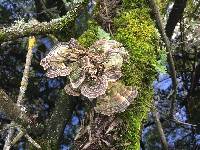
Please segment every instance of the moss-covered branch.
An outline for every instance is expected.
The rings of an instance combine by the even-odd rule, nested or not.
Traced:
[[[76,19],[76,18],[80,13],[82,9],[83,4],[78,4],[64,16],[58,19],[54,19],[49,22],[42,22],[40,23],[36,21],[31,21],[27,23],[26,24],[23,20],[17,22],[10,27],[1,29],[0,32],[0,43],[7,41],[13,40],[24,37],[34,35],[40,35],[52,33],[62,30],[64,28],[66,29],[64,30],[70,31],[71,29],[67,27]]]
[[[138,87],[139,96],[133,105],[124,113],[120,117],[124,120],[123,128],[122,137],[121,137],[123,149],[134,150],[140,149],[140,138],[143,122],[146,118],[151,106],[153,97],[153,92],[152,83],[155,79],[156,71],[154,65],[157,61],[158,33],[156,30],[154,23],[150,16],[150,13],[148,5],[146,1],[128,0],[123,0],[123,11],[116,17],[114,21],[114,25],[116,29],[116,33],[114,34],[114,38],[120,42],[128,49],[130,57],[129,61],[124,65],[123,72],[124,75],[123,80],[126,85],[133,85]]]
[[[38,137],[36,140],[41,146],[43,150],[54,150],[59,149],[59,145],[62,141],[63,132],[66,124],[67,123],[70,121],[72,114],[76,103],[76,99],[74,96],[73,98],[67,95],[63,89],[61,92],[60,90],[60,95],[56,103],[55,102],[55,107],[50,118],[46,123],[45,126],[47,127],[43,130],[45,131],[42,137]],[[30,150],[35,150],[35,146],[34,148],[31,144]],[[34,131],[33,129],[32,131]]]
[[[56,102],[55,107],[50,119],[47,124],[48,124],[48,126],[46,132],[46,139],[47,137],[48,141],[51,141],[51,144],[56,147],[58,145],[63,134],[63,131],[66,123],[70,121],[74,107],[73,107],[75,103],[73,103],[73,99],[64,92],[66,91],[63,90],[60,95],[60,97],[58,101]]]

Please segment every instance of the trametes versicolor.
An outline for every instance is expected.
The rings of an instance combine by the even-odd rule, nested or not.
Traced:
[[[114,40],[109,40],[103,39],[96,41],[93,45],[88,48],[85,48],[79,44],[76,40],[72,38],[69,42],[62,42],[55,45],[47,55],[46,57],[41,60],[40,65],[43,66],[44,70],[47,70],[46,76],[50,78],[54,78],[60,76],[68,76],[70,83],[65,86],[65,90],[67,94],[75,96],[80,96],[81,94],[91,100],[96,99],[96,105],[94,109],[98,113],[110,116],[112,114],[125,111],[126,109],[136,97],[138,93],[136,89],[130,86],[126,86],[119,81],[122,75],[121,68],[124,61],[128,58],[128,54],[122,44]]]

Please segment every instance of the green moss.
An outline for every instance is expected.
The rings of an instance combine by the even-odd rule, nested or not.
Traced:
[[[91,20],[89,20],[88,23],[88,30],[85,31],[78,39],[79,43],[84,46],[87,47],[88,47],[93,44],[97,39],[98,41],[98,25],[95,21]]]
[[[124,121],[124,125],[121,140],[122,149],[126,149],[135,150],[140,149],[140,136],[142,123],[146,117],[150,107],[153,98],[153,94],[152,83],[155,78],[156,72],[155,65],[157,61],[157,54],[156,50],[158,41],[158,34],[153,22],[150,17],[149,13],[149,9],[146,4],[146,0],[132,0],[131,2],[128,0],[123,0],[123,9],[119,14],[114,20],[114,24],[115,32],[112,38],[122,43],[129,52],[129,60],[123,66],[123,77],[122,81],[127,85],[133,85],[137,87],[139,92],[139,95],[134,104],[125,112],[120,114],[120,116]],[[78,39],[80,43],[86,47],[90,46],[94,42],[98,39],[98,24],[90,20],[88,23],[88,30],[81,35]]]
[[[146,117],[147,113],[149,110],[152,100],[153,92],[152,88],[144,87],[140,90],[139,91],[139,95],[134,104],[130,107],[124,113],[120,114],[120,116],[123,120],[124,121],[124,125],[121,138],[121,143],[122,149],[129,150],[139,150],[140,148],[140,139],[142,123]]]
[[[150,17],[149,12],[149,8],[146,6],[144,1],[134,0],[130,1],[132,2],[131,4],[129,0],[123,0],[124,8],[114,20],[114,24],[116,31],[114,38],[115,39],[123,44],[129,52],[130,58],[128,62],[124,64],[123,69],[123,82],[127,85],[132,85],[137,86],[139,92],[139,96],[133,105],[125,112],[120,115],[124,122],[124,126],[122,134],[121,141],[123,149],[127,149],[134,150],[140,149],[140,134],[141,130],[142,122],[146,117],[150,107],[153,98],[153,94],[152,83],[155,78],[156,72],[154,65],[157,61],[157,55],[156,51],[158,35],[153,22]]]
[[[6,38],[5,34],[6,36],[5,32],[0,32],[0,41],[2,41]]]
[[[123,7],[127,9],[132,9],[140,7],[145,6],[147,2],[147,0],[122,0],[123,2]]]

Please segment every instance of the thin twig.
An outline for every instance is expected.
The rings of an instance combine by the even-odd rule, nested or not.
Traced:
[[[27,134],[25,134],[25,138],[36,147],[39,149],[41,149],[41,146],[36,142]]]
[[[160,136],[163,147],[164,150],[168,150],[168,146],[166,138],[163,130],[162,125],[160,121],[158,113],[155,106],[154,105],[152,112],[155,122],[156,125]]]
[[[29,75],[31,63],[32,57],[33,55],[32,50],[35,45],[36,40],[34,36],[30,37],[29,36],[28,45],[28,51],[26,57],[26,61],[25,68],[23,74],[22,80],[21,82],[20,91],[18,96],[17,103],[19,105],[23,105],[24,101],[24,98],[25,92],[27,88]]]
[[[17,101],[17,105],[20,107],[23,107],[25,92],[27,88],[29,75],[31,63],[32,58],[33,54],[32,53],[32,49],[34,48],[36,40],[34,36],[30,36],[28,42],[28,51],[26,57],[25,69],[24,70],[22,79],[21,83],[20,90]],[[28,137],[29,139],[27,140],[30,140],[30,136],[24,131],[23,132],[21,128],[19,128],[19,132],[17,136],[12,140],[11,140],[14,133],[14,129],[12,128],[10,128],[6,140],[4,147],[4,150],[9,150],[11,147],[13,145],[20,140],[22,136],[27,135],[24,137]],[[38,147],[41,148],[36,142],[32,142],[38,149]],[[13,123],[14,123],[14,121],[10,122]]]
[[[20,128],[20,130],[16,137],[14,138],[10,144],[10,146],[15,145],[24,135],[26,139],[27,138],[28,141],[33,144],[36,148],[41,149],[41,146],[37,143],[27,134],[24,134],[27,132],[22,128]]]
[[[20,130],[18,134],[17,133],[17,137],[16,135],[15,137],[10,144],[10,145],[14,145],[15,144],[21,139],[24,134],[24,131]]]
[[[11,124],[10,128],[8,128],[8,134],[6,138],[3,150],[9,150],[11,147],[12,137],[14,133],[14,128],[12,127],[14,123],[13,121],[9,124]]]
[[[169,66],[170,74],[172,79],[173,91],[171,105],[170,112],[170,116],[173,118],[174,115],[175,103],[177,91],[177,85],[176,74],[175,65],[172,54],[171,50],[172,48],[169,40],[165,32],[164,27],[162,23],[164,21],[162,21],[158,6],[157,5],[155,2],[155,0],[149,0],[152,11],[154,13],[155,21],[156,19],[156,24],[163,40],[165,44],[167,53]]]
[[[186,126],[197,127],[197,125],[192,124],[180,121],[176,119],[172,119],[169,121],[173,121],[174,123]]]

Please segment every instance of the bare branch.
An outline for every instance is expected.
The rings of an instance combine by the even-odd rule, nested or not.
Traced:
[[[36,147],[36,148],[41,149],[41,146],[36,142],[27,134],[24,135],[28,141]]]
[[[12,137],[14,133],[14,128],[12,127],[14,123],[13,121],[9,124],[11,125],[9,129],[8,127],[8,134],[6,138],[3,150],[10,150],[12,139]]]
[[[23,74],[22,80],[21,82],[20,91],[18,96],[17,103],[18,105],[22,105],[24,101],[23,99],[24,99],[25,92],[27,88],[28,82],[29,74],[31,63],[32,58],[33,54],[32,55],[32,50],[35,45],[36,40],[34,36],[30,37],[29,36],[28,45],[28,51],[26,57],[26,61],[25,68]]]
[[[20,90],[17,101],[17,105],[22,108],[23,108],[24,97],[26,89],[27,89],[29,74],[30,68],[32,57],[33,53],[32,55],[32,50],[35,45],[36,40],[35,37],[29,37],[28,44],[28,51],[26,57],[26,62],[21,83]],[[12,140],[12,144],[11,142],[12,136],[14,132],[14,130],[15,129],[11,128],[10,127],[9,132],[6,139],[4,147],[4,150],[9,150],[11,146],[15,144],[18,140],[20,140],[22,136],[24,136],[26,133],[20,130],[18,135]],[[13,121],[10,123],[14,123]]]
[[[149,0],[151,9],[154,14],[155,20],[156,20],[156,24],[163,40],[165,44],[167,52],[168,52],[168,59],[170,74],[172,79],[173,89],[172,99],[170,111],[170,116],[173,118],[174,111],[175,105],[176,96],[177,92],[177,85],[176,74],[175,65],[172,54],[171,50],[172,48],[170,44],[170,42],[165,32],[164,27],[162,23],[164,21],[162,21],[158,6],[157,5],[155,2],[155,0]]]
[[[177,124],[186,126],[197,127],[197,125],[184,122],[180,121],[176,119],[172,119],[169,121],[172,121]]]
[[[168,150],[168,146],[167,141],[165,137],[164,131],[163,130],[162,125],[160,121],[158,113],[155,107],[155,105],[152,111],[152,112],[155,122],[156,125],[160,136],[163,147],[164,150]]]
[[[18,134],[16,135],[18,136],[14,136],[16,137],[12,140],[11,145],[13,145],[17,143],[23,136],[24,135],[24,131],[20,130]]]

